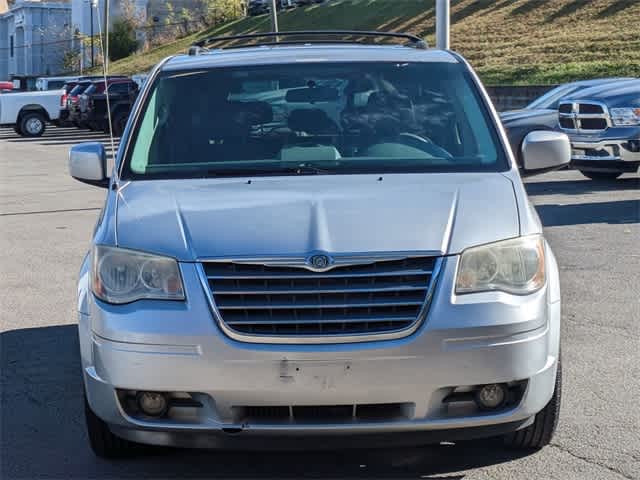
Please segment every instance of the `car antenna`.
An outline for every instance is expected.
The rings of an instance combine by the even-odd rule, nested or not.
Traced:
[[[108,74],[109,48],[109,25],[108,27],[109,18],[110,0],[105,0],[105,17],[104,21],[105,31],[103,36],[102,27],[102,21],[100,15],[100,9],[97,8],[99,30],[101,47],[103,55],[103,79],[105,87],[105,93],[107,110],[109,134],[111,147],[111,153],[115,162],[116,153],[113,133],[111,113],[109,94],[107,79]]]

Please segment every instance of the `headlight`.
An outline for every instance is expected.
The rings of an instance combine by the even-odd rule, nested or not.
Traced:
[[[542,288],[545,282],[545,262],[543,238],[538,234],[471,248],[464,251],[461,258],[456,280],[456,293],[461,294],[488,291],[502,291],[520,295],[532,293]]]
[[[627,108],[611,108],[610,112],[612,123],[617,126],[631,126],[640,125],[640,108],[634,107],[629,107]]]
[[[95,246],[92,253],[92,289],[97,298],[109,303],[118,304],[128,303],[142,299],[184,300],[184,290],[177,262],[173,259],[120,248],[103,246]]]

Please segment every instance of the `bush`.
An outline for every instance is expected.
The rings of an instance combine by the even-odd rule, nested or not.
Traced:
[[[245,12],[244,11],[243,2],[240,0],[200,0],[198,4],[199,17],[201,18],[204,24],[210,26],[215,25],[239,18],[243,16]]]
[[[109,57],[112,61],[127,57],[128,56],[136,51],[138,47],[138,43],[136,37],[136,31],[135,26],[132,22],[125,19],[117,19],[113,22],[109,38]]]

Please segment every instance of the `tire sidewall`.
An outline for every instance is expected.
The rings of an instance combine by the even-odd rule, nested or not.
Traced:
[[[597,181],[612,181],[616,179],[624,173],[620,172],[610,172],[588,171],[584,171],[580,170],[580,173],[584,176],[592,180]]]
[[[128,115],[123,113],[119,113],[115,118],[113,124],[113,132],[114,136],[118,137],[122,136],[127,123]]]
[[[41,136],[45,132],[46,126],[44,117],[39,113],[27,113],[23,115],[20,121],[20,131],[22,136],[29,137],[37,137]],[[40,128],[33,128],[38,126]]]

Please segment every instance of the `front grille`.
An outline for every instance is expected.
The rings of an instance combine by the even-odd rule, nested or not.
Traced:
[[[337,266],[321,273],[296,266],[273,266],[225,261],[204,262],[204,270],[217,308],[223,323],[235,332],[251,335],[301,336],[308,335],[343,335],[369,333],[383,333],[405,329],[417,322],[427,298],[436,261],[435,257],[420,257],[395,260],[382,260],[359,265]]]
[[[602,118],[587,118],[581,120],[580,130],[603,130],[607,128],[607,123],[606,119]]]
[[[569,114],[572,113],[572,109],[573,107],[571,103],[567,103],[559,105],[559,113],[565,113]]]
[[[609,125],[609,120],[607,108],[603,104],[588,102],[573,102],[567,101],[559,105],[559,124],[562,129],[569,130],[580,133],[583,132],[599,132],[607,129]]]
[[[574,120],[572,118],[568,118],[560,117],[559,121],[561,128],[566,129],[570,129],[572,130],[576,128]]]
[[[586,104],[582,103],[584,104],[578,104],[579,112],[581,114],[605,114],[604,110],[602,106],[598,104]]]
[[[409,419],[414,409],[414,404],[408,403],[391,403],[387,404],[328,405],[288,406],[233,406],[234,422],[252,424],[292,423],[307,424],[319,423],[323,424],[332,423],[383,422],[401,421]]]

